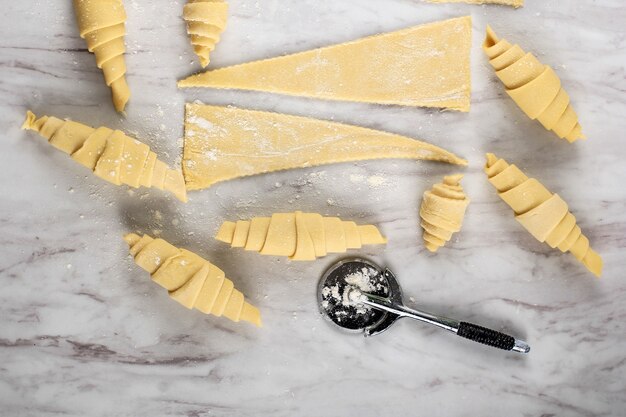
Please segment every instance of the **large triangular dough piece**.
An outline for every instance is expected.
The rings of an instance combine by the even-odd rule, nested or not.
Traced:
[[[568,205],[557,194],[553,194],[534,178],[529,178],[514,165],[509,165],[505,160],[497,158],[494,154],[487,154],[487,161],[485,170],[490,182],[497,190],[499,195],[515,212],[516,220],[538,240],[546,243],[553,248],[558,248],[563,252],[569,251],[590,271],[598,277],[602,274],[603,262],[600,256],[590,247],[588,238],[581,231],[573,214],[569,212]]]
[[[93,171],[96,176],[116,185],[124,184],[134,188],[142,187],[153,187],[170,192],[183,202],[187,201],[186,188],[182,173],[178,170],[170,169],[165,163],[158,159],[156,154],[150,150],[149,146],[129,136],[118,130],[113,130],[106,127],[100,127],[96,129],[80,123],[68,120],[62,120],[55,117],[43,116],[38,118],[29,110],[22,128],[35,131],[48,140],[50,144],[69,155],[77,162]]]
[[[125,236],[124,240],[129,244],[131,254],[139,266],[151,274],[153,281],[168,290],[170,296],[185,307],[190,309],[194,308],[206,314],[212,314],[218,316],[223,316],[235,322],[246,321],[258,326],[262,325],[259,310],[245,300],[243,294],[235,288],[231,280],[224,277],[224,272],[214,265],[192,252],[178,248],[161,239],[154,239],[146,234],[142,237],[132,233]]]
[[[511,6],[517,8],[524,6],[524,0],[425,0],[431,3],[457,3],[480,4],[491,4],[504,5]]]
[[[471,18],[467,16],[364,38],[350,42],[284,56],[242,64],[197,74],[179,82],[178,87],[202,87],[253,90],[313,98],[411,106],[444,108],[468,112],[470,105],[470,70]]]
[[[106,84],[111,88],[114,107],[119,112],[123,111],[130,97],[130,91],[125,78],[126,70],[124,55],[125,51],[124,37],[126,33],[125,24],[127,18],[122,0],[74,0],[73,2],[81,38],[85,39],[89,51],[95,54],[97,66],[102,69]]]
[[[350,221],[344,221],[335,217],[324,217],[316,213],[304,213],[297,211],[290,213],[274,213],[270,218],[264,217],[257,217],[248,221],[224,222],[215,237],[218,240],[246,250],[258,252],[263,255],[284,256],[296,261],[309,261],[325,256],[329,253],[344,253],[349,249],[359,249],[364,245],[387,244],[387,239],[383,237],[378,229],[372,225],[359,225]]]
[[[572,106],[568,95],[562,87],[560,79],[551,67],[543,64],[531,53],[527,53],[518,45],[511,45],[506,39],[500,39],[491,28],[487,27],[486,37],[483,46],[483,50],[487,57],[497,76],[506,87],[506,92],[530,119],[537,120],[547,129],[552,131],[560,138],[565,139],[571,143],[580,139],[585,139],[577,115]]]
[[[210,53],[214,50],[216,45],[220,40],[221,33],[225,30],[228,14],[228,4],[222,0],[189,0],[184,7],[183,16],[187,26],[187,31],[191,42],[203,68],[209,64],[210,60]]]
[[[466,161],[445,150],[430,144],[398,135],[345,124],[275,113],[197,104],[187,104],[186,108],[183,170],[188,190],[195,190],[209,187],[215,183],[240,177],[282,170],[361,160],[398,158],[439,161],[466,166]]]
[[[462,225],[466,209],[470,202],[460,184],[463,175],[459,174],[445,177],[442,183],[435,184],[432,188],[426,191],[423,196],[423,200],[420,208],[421,226],[424,230],[423,237],[424,244],[429,251],[436,252],[439,248],[444,246],[451,238],[453,234],[461,230]]]

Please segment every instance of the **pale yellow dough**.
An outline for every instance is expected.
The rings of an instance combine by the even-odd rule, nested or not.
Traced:
[[[275,113],[187,103],[186,109],[183,160],[183,170],[188,189],[195,190],[209,187],[218,182],[246,176],[281,170],[360,160],[398,158],[441,161],[453,164],[466,165],[466,161],[449,152],[431,144],[389,133],[333,122]]]
[[[308,261],[325,256],[329,253],[344,253],[349,249],[358,249],[365,245],[387,244],[387,241],[374,225],[359,225],[350,221],[343,221],[335,217],[324,217],[319,214],[296,212],[290,213],[276,213],[269,217],[258,217],[248,221],[224,222],[220,228],[215,238],[234,247],[242,248],[246,250],[259,252],[264,255],[283,256],[298,261]]]
[[[195,75],[179,82],[178,87],[205,87],[265,91],[275,93],[331,100],[339,100],[398,105],[445,108],[461,111],[470,111],[470,72],[471,18],[467,16],[364,38],[350,42],[284,56],[232,66]]]
[[[105,127],[93,128],[77,122],[45,116],[38,119],[32,112],[28,111],[27,116],[22,128],[35,131],[48,140],[50,144],[69,155],[77,162],[93,171],[95,175],[111,183],[118,185],[125,184],[134,188],[142,187],[153,187],[173,193],[180,201],[187,202],[185,183],[181,172],[177,170],[172,170],[163,162],[157,159],[156,154],[150,150],[149,146],[129,136],[118,130],[113,130]]]
[[[512,45],[504,39],[499,39],[491,28],[487,26],[487,34],[483,45],[483,49],[496,73],[505,86],[508,94],[530,119],[537,120],[547,129],[551,130],[560,138],[564,138],[571,143],[579,139],[585,139],[577,115],[571,106],[569,97],[561,85],[561,81],[551,67],[543,64],[531,53],[527,53],[517,45]]]
[[[600,256],[590,247],[588,238],[581,231],[573,214],[569,212],[568,205],[557,194],[553,194],[535,179],[529,178],[514,165],[509,165],[505,160],[497,158],[494,154],[487,154],[487,161],[485,170],[490,182],[497,190],[500,197],[514,210],[517,219],[538,241],[547,243],[552,249],[557,247],[563,252],[569,251],[593,273],[598,277],[602,274],[603,262]]]
[[[524,6],[524,0],[425,0],[432,3],[457,3],[480,4],[491,4],[504,5],[511,6],[517,8]]]
[[[220,40],[220,35],[225,31],[228,15],[228,3],[222,0],[189,0],[184,7],[183,16],[187,26],[187,32],[189,36],[195,52],[199,59],[202,67],[206,67],[210,61],[210,53],[214,50],[216,45]]]
[[[102,69],[106,84],[112,89],[112,97],[115,109],[119,112],[123,111],[130,97],[130,92],[125,78],[126,70],[124,55],[126,50],[124,42],[126,15],[122,0],[73,0],[74,6],[81,38],[85,39],[89,51],[95,54],[97,66]]]
[[[427,249],[432,252],[436,252],[439,248],[444,246],[451,238],[452,234],[461,230],[466,209],[470,202],[466,196],[460,183],[463,175],[445,176],[443,182],[435,185],[429,190],[424,193],[423,199],[420,210],[421,226],[424,230],[423,237],[424,243]]]
[[[123,238],[129,245],[131,254],[139,266],[151,274],[153,281],[168,290],[170,297],[189,309],[194,308],[206,314],[212,314],[219,317],[223,316],[235,322],[244,321],[252,323],[260,327],[262,325],[259,309],[245,301],[243,294],[235,288],[232,281],[225,277],[224,272],[217,267],[196,254],[187,250],[178,248],[161,239],[154,239],[147,235],[139,236],[132,233],[127,235]]]

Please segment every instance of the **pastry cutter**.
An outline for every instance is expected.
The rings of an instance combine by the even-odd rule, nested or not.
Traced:
[[[452,319],[406,307],[403,302],[402,291],[394,274],[388,269],[383,269],[371,262],[360,258],[341,260],[329,268],[321,278],[318,288],[318,299],[321,314],[335,324],[345,330],[370,336],[379,334],[386,330],[400,318],[407,317],[439,327],[467,339],[504,350],[525,353],[530,352],[530,346],[525,342],[506,334],[471,323]]]

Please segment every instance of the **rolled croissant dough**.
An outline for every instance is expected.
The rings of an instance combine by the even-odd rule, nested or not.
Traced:
[[[470,202],[466,196],[460,182],[464,175],[458,174],[444,177],[443,183],[435,184],[432,188],[424,193],[423,200],[420,208],[421,226],[424,230],[423,239],[425,245],[428,250],[435,253],[439,248],[444,246],[451,238],[453,234],[461,229],[466,209]]]
[[[198,104],[187,104],[186,109],[183,160],[183,171],[188,190],[195,190],[209,187],[218,182],[245,176],[282,170],[343,162],[374,159],[397,158],[440,161],[453,164],[466,165],[466,161],[445,150],[430,144],[398,135],[345,124],[275,113],[240,109],[232,107],[209,106]]]
[[[570,252],[590,271],[597,276],[601,275],[603,267],[603,261],[599,254],[592,249],[588,239],[582,232],[577,223],[575,216],[569,211],[567,203],[557,194],[553,194],[536,179],[527,177],[518,167],[489,153],[487,159],[485,170],[490,182],[497,190],[500,197],[512,208],[519,223],[540,242],[544,242],[553,248],[557,248],[563,252]]]
[[[178,87],[202,87],[253,90],[322,99],[366,102],[373,103],[445,108],[467,112],[470,107],[470,71],[471,17],[466,16],[364,38],[350,42],[284,56],[246,63],[202,73],[178,82]]]
[[[249,221],[224,222],[216,235],[216,239],[229,244],[233,247],[240,247],[250,251],[256,251],[264,255],[283,256],[289,257],[293,260],[306,261],[325,256],[329,253],[343,253],[350,249],[358,249],[365,245],[384,244],[388,242],[374,225],[359,225],[350,221],[344,221],[335,217],[324,217],[316,213],[304,213],[297,211],[293,213],[276,213],[269,217],[256,217]]]
[[[147,235],[140,236],[130,232],[123,238],[129,245],[130,254],[134,257],[135,263],[152,275],[153,281],[168,290],[170,297],[189,309],[194,308],[206,314],[225,317],[236,322],[246,321],[261,327],[261,317],[258,309],[246,301],[242,293],[234,288],[233,282],[225,276],[224,272],[217,267],[193,252],[175,247],[163,239],[155,239]]]

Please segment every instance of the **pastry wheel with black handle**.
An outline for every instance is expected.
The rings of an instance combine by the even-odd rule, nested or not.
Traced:
[[[473,341],[501,349],[525,354],[530,351],[530,346],[525,342],[506,334],[471,323],[448,318],[406,307],[403,302],[401,289],[394,274],[388,269],[384,270],[370,261],[356,258],[341,261],[329,268],[323,276],[318,287],[318,297],[321,313],[329,320],[343,329],[355,332],[363,332],[366,337],[378,334],[389,328],[398,318],[407,317],[436,326]]]

